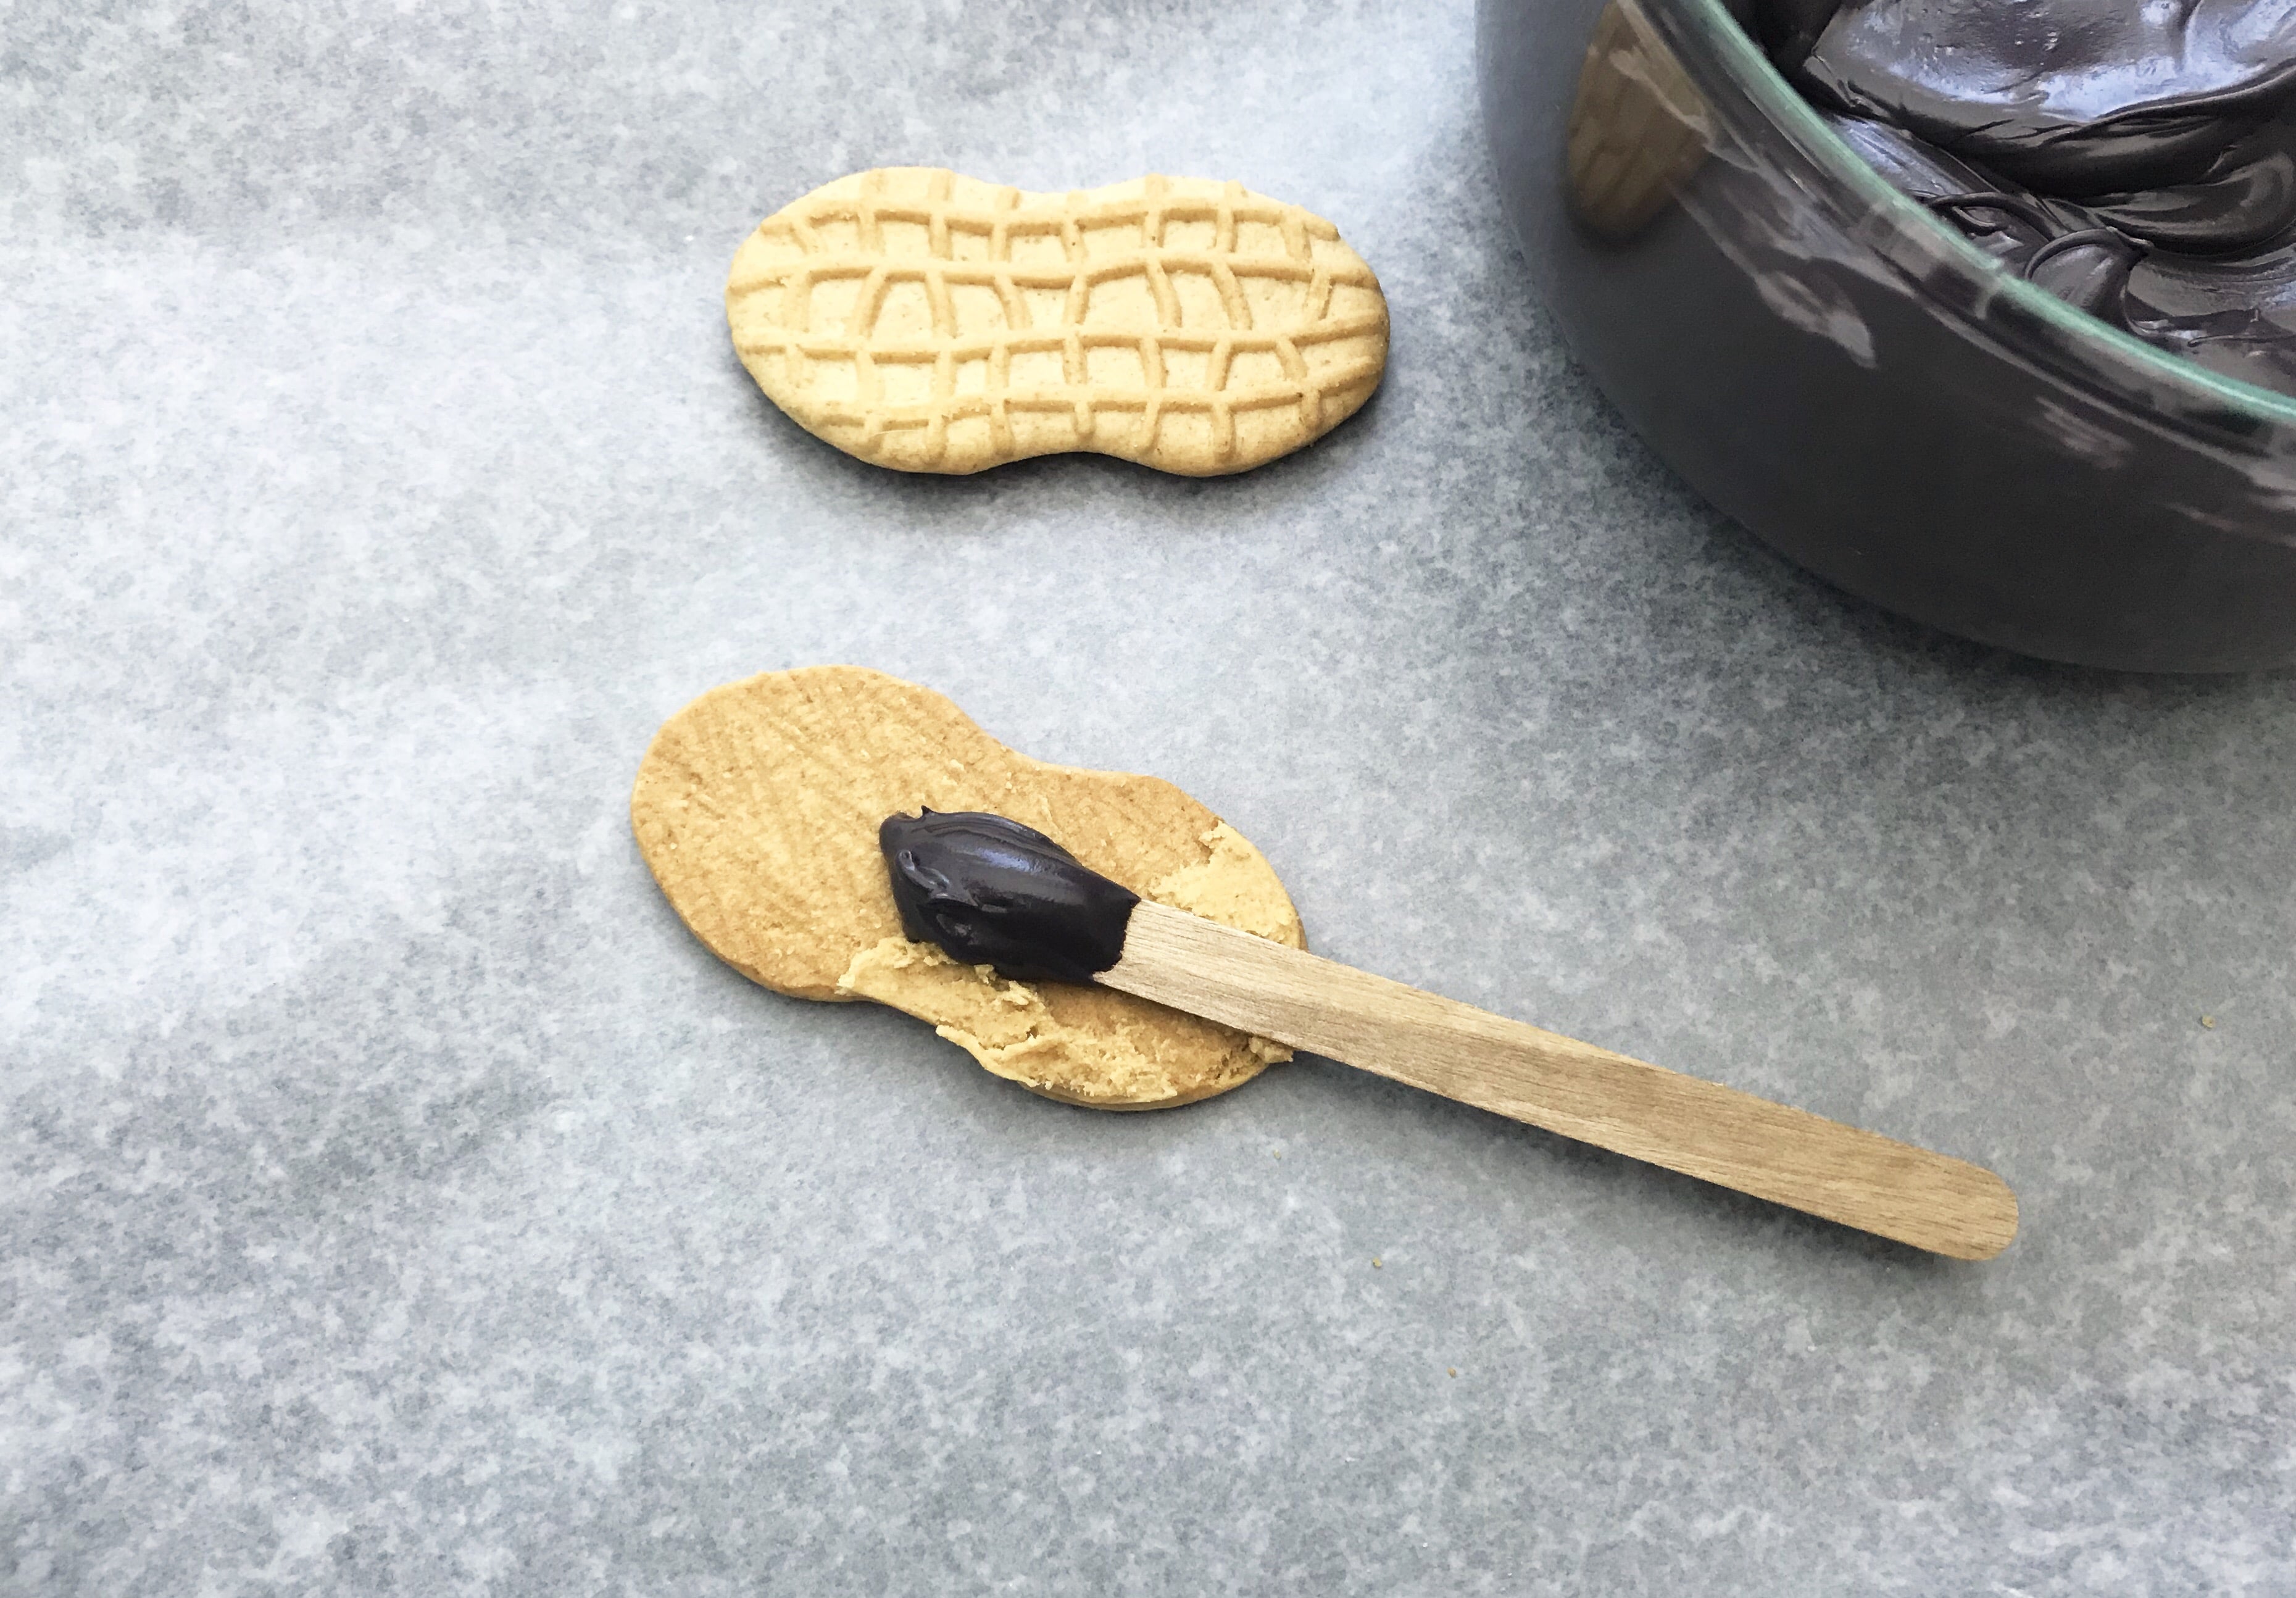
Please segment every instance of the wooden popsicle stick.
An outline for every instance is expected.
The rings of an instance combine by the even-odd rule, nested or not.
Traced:
[[[2018,1214],[2014,1193],[1985,1168],[1699,1078],[1685,1076],[1292,949],[1144,899],[1132,912],[1120,961],[1095,979],[1104,985],[1653,1164],[1951,1258],[1984,1260],[1999,1253],[2015,1235]]]

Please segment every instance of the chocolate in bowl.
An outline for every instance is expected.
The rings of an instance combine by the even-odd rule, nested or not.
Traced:
[[[1581,363],[1649,443],[1711,502],[1791,559],[1848,591],[1944,630],[2037,656],[2115,668],[2222,672],[2296,664],[2296,401],[2146,345],[2005,271],[1854,154],[1713,0],[1480,0],[1477,49],[1484,114],[1505,209],[1544,295]]]

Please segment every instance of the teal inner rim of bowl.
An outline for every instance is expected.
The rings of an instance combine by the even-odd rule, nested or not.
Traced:
[[[1944,221],[1892,185],[1843,141],[1788,81],[1718,0],[1675,0],[1670,9],[1689,20],[1753,103],[1808,152],[1872,206],[1903,223],[1947,240],[1972,264],[1997,281],[2003,292],[2018,307],[2074,340],[2098,344],[2160,378],[2224,406],[2296,430],[2296,397],[2215,372],[2190,359],[2173,355],[2069,304],[2031,282],[2013,275]]]

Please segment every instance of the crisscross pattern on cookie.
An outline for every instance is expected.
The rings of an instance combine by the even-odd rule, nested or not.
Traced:
[[[1037,195],[928,168],[867,171],[823,187],[767,219],[738,252],[727,285],[728,317],[740,356],[770,397],[810,430],[862,458],[907,470],[963,473],[1033,455],[1088,449],[1195,475],[1242,470],[1298,447],[1332,428],[1369,397],[1383,370],[1389,323],[1374,274],[1324,218],[1231,184],[1152,176],[1095,191]]]

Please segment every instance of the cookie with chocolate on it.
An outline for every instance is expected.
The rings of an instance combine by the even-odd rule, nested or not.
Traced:
[[[1298,915],[1274,870],[1250,843],[1177,787],[1155,778],[1039,763],[1004,747],[939,693],[862,668],[823,667],[761,675],[706,692],[662,726],[641,765],[632,796],[633,830],[655,879],[687,925],[714,954],[756,981],[785,994],[817,1000],[874,999],[926,1020],[992,1072],[1050,1098],[1104,1109],[1150,1109],[1181,1104],[1232,1089],[1289,1053],[1280,1045],[1099,986],[1010,979],[905,938],[878,841],[881,824],[895,813],[994,811],[1061,839],[1083,865],[1149,898],[1300,948],[1305,941]]]

